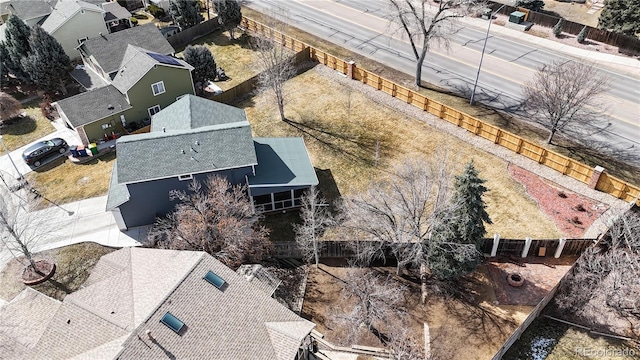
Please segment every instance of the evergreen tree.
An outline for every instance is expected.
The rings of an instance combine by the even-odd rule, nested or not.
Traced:
[[[640,32],[640,1],[636,0],[606,0],[602,11],[599,17],[599,21],[598,26],[603,29],[611,30],[617,33],[634,36]]]
[[[30,32],[30,28],[19,17],[12,15],[8,19],[6,23],[5,37],[6,39],[5,45],[8,56],[2,61],[7,68],[7,71],[23,82],[30,82],[30,78],[28,73],[22,65],[22,58],[28,56],[31,50],[29,42]]]
[[[562,32],[563,28],[562,27],[562,19],[559,19],[559,20],[556,25],[552,28],[552,31],[555,37],[559,37]]]
[[[206,46],[199,45],[195,46],[187,46],[184,52],[184,60],[195,68],[192,73],[194,83],[200,83],[202,84],[206,81],[215,79],[216,75],[216,64],[213,56],[210,50]]]
[[[542,11],[545,5],[544,1],[542,0],[518,0],[516,3],[516,7],[521,7],[534,11],[538,12]]]
[[[9,56],[5,42],[0,42],[0,59],[2,59],[2,61],[0,61],[0,83],[5,83],[6,80],[9,72],[7,66]]]
[[[182,30],[192,27],[204,21],[204,17],[200,14],[199,9],[199,2],[191,0],[171,0],[169,9],[170,13],[174,20]]]
[[[577,41],[580,43],[584,43],[586,39],[588,31],[588,30],[587,26],[584,26],[577,36]]]
[[[472,160],[466,166],[462,174],[455,177],[453,201],[453,214],[452,218],[455,224],[454,229],[455,236],[463,243],[470,244],[478,244],[486,234],[485,223],[491,224],[492,222],[486,210],[486,205],[483,199],[483,194],[489,190],[483,184],[487,181],[478,177],[478,172],[475,168]]]
[[[241,23],[242,17],[241,8],[237,0],[216,0],[215,3],[216,10],[218,14],[218,20],[221,25],[223,29],[229,31],[230,38],[234,40],[234,29]]]
[[[44,90],[49,91],[61,90],[66,96],[66,89],[64,83],[71,68],[70,60],[57,40],[36,24],[32,29],[29,44],[32,50],[31,54],[22,60],[22,65],[36,84]]]

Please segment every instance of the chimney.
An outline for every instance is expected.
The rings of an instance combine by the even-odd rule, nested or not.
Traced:
[[[162,131],[166,133],[166,127],[162,127]]]
[[[145,333],[147,336],[149,340],[154,341],[155,341],[155,340],[151,333],[151,330],[146,329]]]

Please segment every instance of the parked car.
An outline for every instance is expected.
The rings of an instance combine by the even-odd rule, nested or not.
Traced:
[[[31,145],[24,150],[23,155],[24,160],[29,166],[39,167],[44,159],[51,157],[54,155],[60,155],[67,152],[68,146],[65,140],[60,138],[54,138],[52,139],[38,142]]]

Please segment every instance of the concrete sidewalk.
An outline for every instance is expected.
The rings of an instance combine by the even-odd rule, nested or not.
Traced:
[[[146,237],[149,227],[141,227],[122,232],[118,228],[111,213],[105,211],[107,196],[101,196],[62,205],[61,208],[55,206],[36,212],[38,217],[42,216],[50,221],[51,228],[39,242],[34,252],[38,252],[88,241],[111,247],[140,246]],[[3,247],[0,251],[0,271],[12,257],[11,253]]]

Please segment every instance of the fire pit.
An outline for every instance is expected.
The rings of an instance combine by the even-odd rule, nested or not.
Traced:
[[[520,287],[522,286],[524,282],[524,278],[519,274],[518,273],[514,273],[507,276],[507,281],[509,284],[510,285],[514,287]]]

